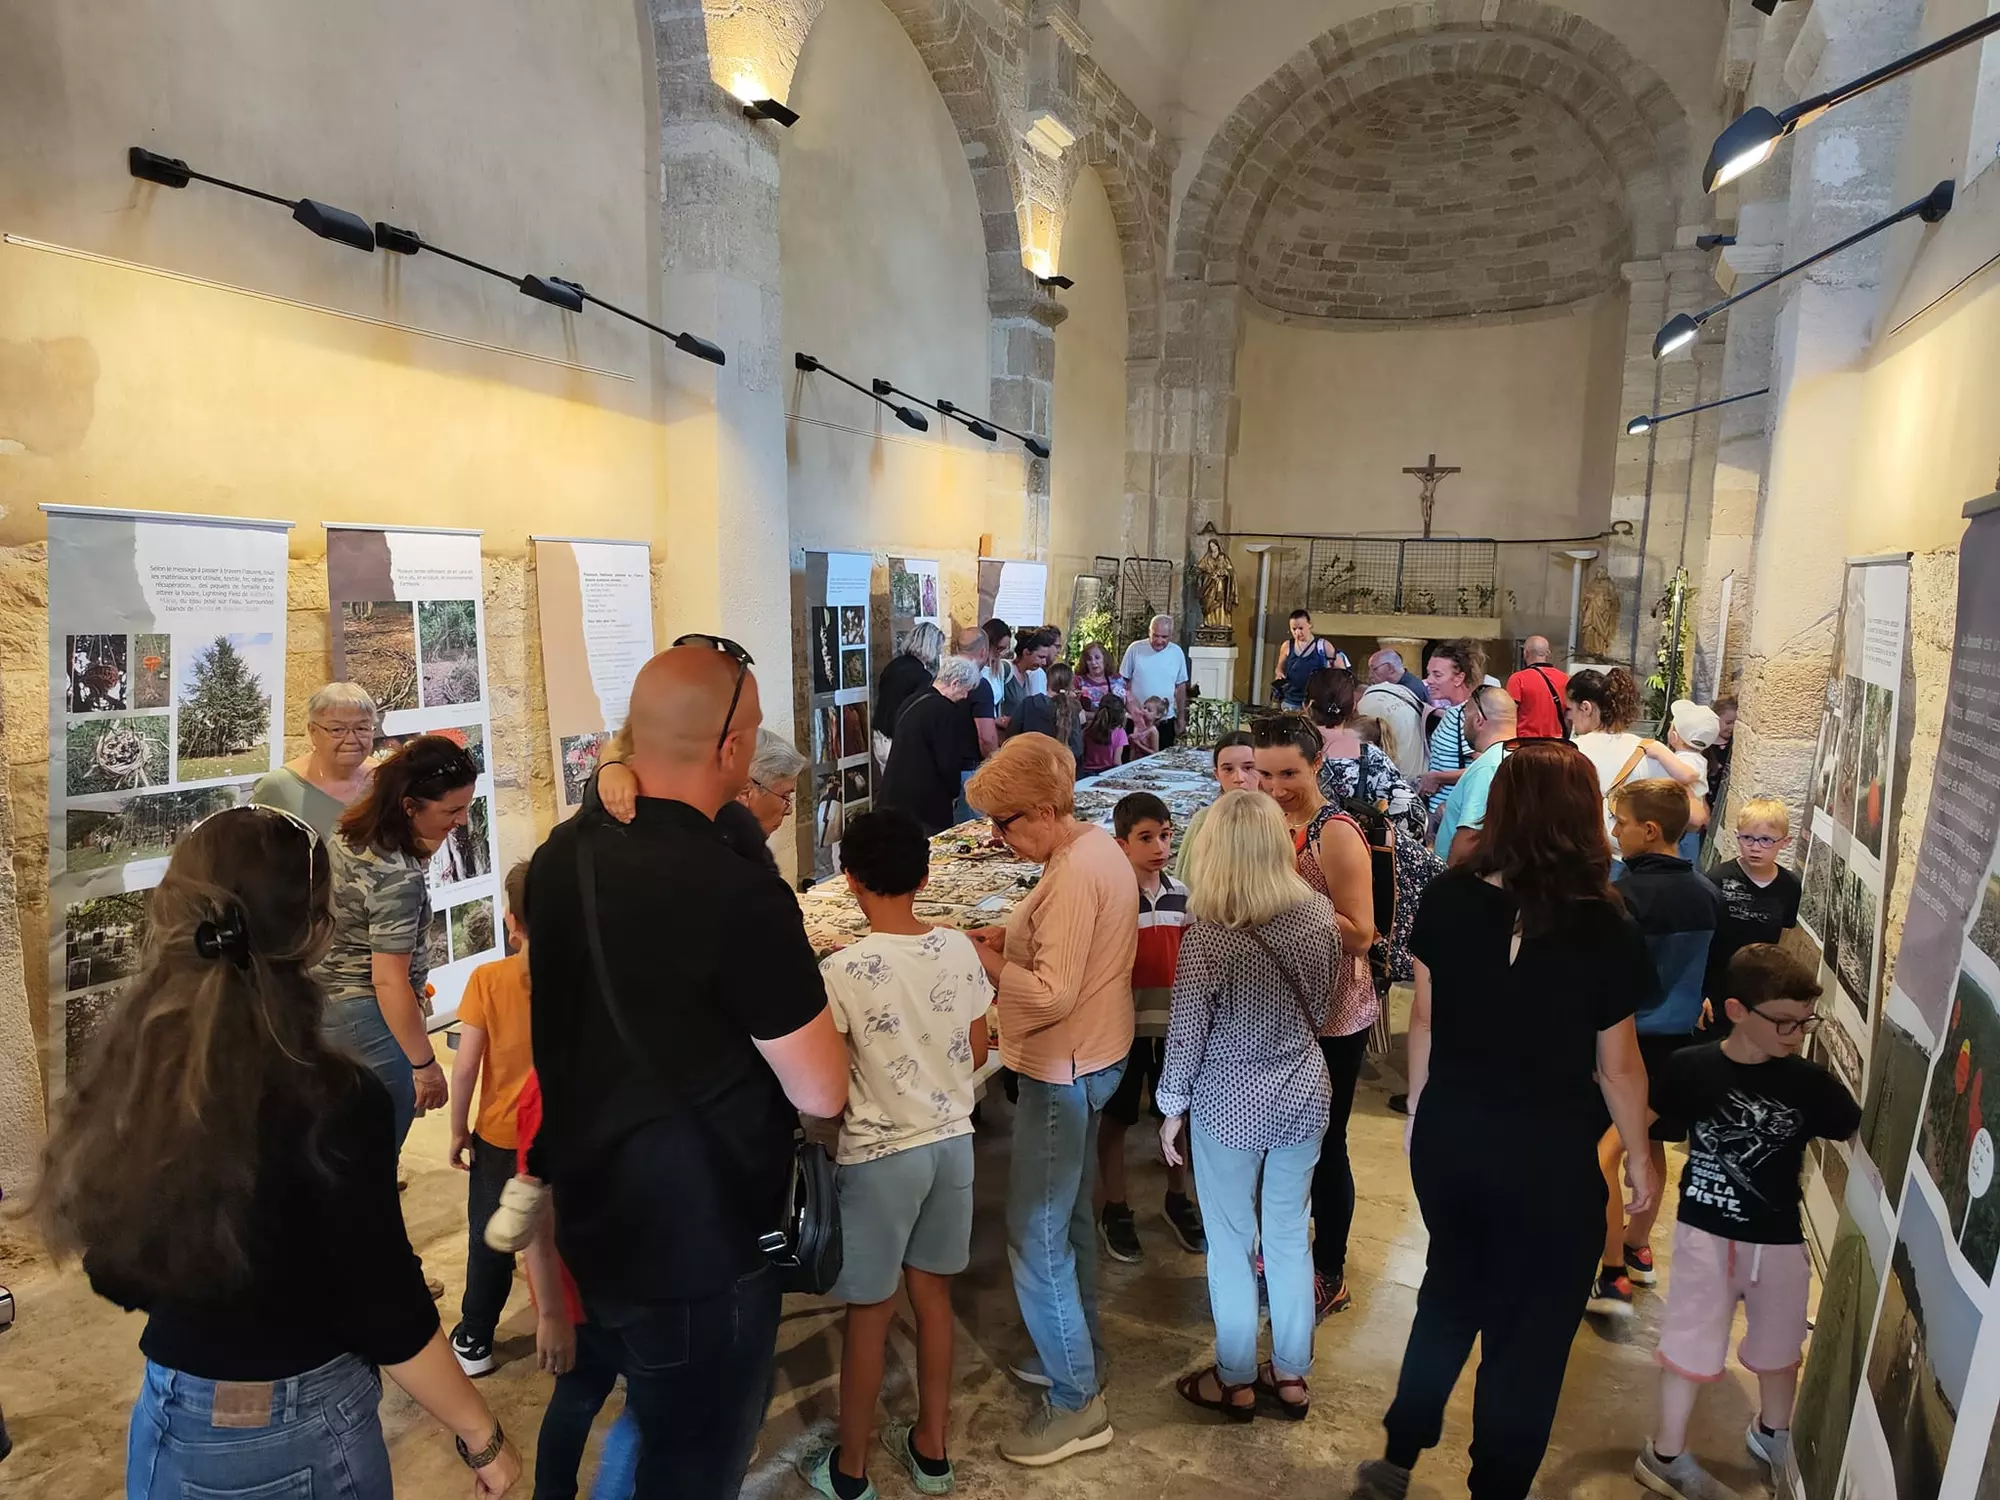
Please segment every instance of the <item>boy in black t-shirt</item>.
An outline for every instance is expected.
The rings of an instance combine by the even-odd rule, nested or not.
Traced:
[[[1787,805],[1777,797],[1759,796],[1746,801],[1738,816],[1736,828],[1739,857],[1716,868],[1709,877],[1723,895],[1723,911],[1710,951],[1706,994],[1717,1008],[1725,998],[1724,983],[1729,963],[1737,951],[1752,944],[1776,944],[1784,931],[1797,924],[1802,884],[1797,876],[1777,863],[1791,835]]]
[[[1797,1054],[1817,1020],[1813,1007],[1821,991],[1808,969],[1770,944],[1742,948],[1725,973],[1726,1009],[1735,1029],[1723,1041],[1677,1051],[1651,1081],[1652,1108],[1689,1121],[1689,1156],[1684,1174],[1666,1310],[1656,1357],[1662,1368],[1659,1425],[1634,1464],[1635,1479],[1669,1500],[1719,1500],[1730,1493],[1685,1449],[1689,1418],[1701,1386],[1722,1379],[1736,1303],[1744,1303],[1747,1331],[1737,1356],[1758,1378],[1761,1409],[1745,1435],[1749,1450],[1777,1473],[1784,1468],[1798,1368],[1806,1335],[1810,1271],[1799,1212],[1805,1148],[1812,1138],[1846,1139],[1858,1129],[1861,1109],[1827,1070]]]

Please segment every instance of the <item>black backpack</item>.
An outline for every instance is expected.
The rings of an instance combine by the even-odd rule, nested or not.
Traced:
[[[1356,822],[1370,855],[1374,926],[1378,937],[1368,953],[1371,971],[1379,985],[1388,981],[1391,970],[1390,940],[1398,908],[1397,883],[1397,842],[1392,822],[1383,810],[1358,798],[1329,802],[1306,831],[1307,848],[1315,844],[1325,819],[1342,814]]]

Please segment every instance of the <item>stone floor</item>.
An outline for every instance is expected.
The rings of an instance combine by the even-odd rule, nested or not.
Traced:
[[[1134,1268],[1105,1263],[1103,1319],[1113,1361],[1110,1405],[1118,1437],[1112,1448],[1045,1471],[1018,1470],[996,1458],[994,1442],[1029,1411],[1030,1397],[1003,1370],[1021,1337],[1002,1242],[1007,1106],[991,1102],[979,1144],[979,1207],[972,1266],[958,1285],[960,1377],[951,1428],[960,1492],[1052,1500],[1102,1496],[1243,1500],[1254,1496],[1345,1497],[1355,1463],[1379,1451],[1380,1419],[1392,1392],[1427,1248],[1401,1148],[1402,1121],[1384,1107],[1392,1078],[1364,1082],[1352,1130],[1360,1199],[1351,1251],[1355,1307],[1319,1330],[1312,1418],[1297,1426],[1264,1420],[1239,1429],[1187,1408],[1172,1392],[1172,1378],[1212,1356],[1202,1261],[1179,1252],[1156,1213],[1161,1190],[1156,1143],[1133,1136],[1134,1182],[1150,1259]],[[0,1279],[16,1292],[20,1323],[0,1340],[0,1396],[17,1448],[0,1471],[0,1494],[11,1500],[83,1500],[120,1493],[126,1413],[137,1386],[139,1321],[94,1298],[76,1270],[53,1270],[12,1225],[0,1230]],[[1579,1330],[1552,1447],[1537,1486],[1542,1497],[1636,1497],[1629,1465],[1650,1424],[1659,1297],[1641,1294],[1639,1316],[1621,1328]],[[745,1495],[808,1497],[790,1464],[836,1412],[839,1310],[801,1300],[787,1307],[780,1338],[776,1397]],[[455,1314],[464,1258],[464,1179],[445,1165],[446,1121],[436,1115],[418,1122],[404,1157],[408,1227],[428,1266],[448,1283],[447,1312]],[[392,1385],[383,1406],[400,1491],[405,1497],[460,1496],[469,1488],[448,1439]],[[502,1329],[502,1367],[481,1385],[528,1457],[550,1381],[533,1369],[532,1316],[521,1280]],[[1702,1400],[1693,1441],[1721,1478],[1751,1497],[1766,1490],[1740,1439],[1754,1402],[1754,1383],[1737,1369]],[[1444,1444],[1419,1471],[1419,1496],[1463,1494],[1472,1380],[1466,1378],[1449,1412]],[[914,1349],[906,1322],[893,1332],[887,1409],[907,1411]],[[900,1472],[876,1474],[885,1497],[912,1493]]]

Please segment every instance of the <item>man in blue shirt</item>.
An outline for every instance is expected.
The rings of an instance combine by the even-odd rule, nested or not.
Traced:
[[[1408,669],[1400,653],[1386,648],[1375,652],[1370,659],[1370,680],[1375,683],[1397,683],[1412,693],[1421,704],[1428,705],[1431,700],[1430,690],[1423,679]]]
[[[1517,706],[1505,690],[1482,684],[1466,702],[1463,712],[1463,731],[1477,755],[1452,787],[1445,802],[1434,846],[1439,858],[1449,864],[1470,859],[1476,847],[1485,816],[1491,784],[1505,753],[1506,742],[1516,737]]]

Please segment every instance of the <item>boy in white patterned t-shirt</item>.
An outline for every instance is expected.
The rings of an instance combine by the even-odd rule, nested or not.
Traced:
[[[842,1408],[837,1445],[808,1452],[799,1469],[812,1488],[833,1500],[875,1500],[866,1469],[898,1276],[903,1275],[918,1324],[918,1421],[890,1424],[882,1439],[922,1494],[945,1494],[954,1484],[945,1442],[954,1332],[949,1280],[968,1264],[972,1208],[974,1075],[989,1053],[986,1017],[993,995],[975,946],[963,933],[923,922],[913,905],[928,876],[929,844],[920,825],[904,813],[878,809],[848,823],[839,852],[845,877],[871,927],[868,937],[826,958],[820,965],[836,1027],[848,1038],[850,1086],[836,1154],[844,1265],[833,1295],[848,1304],[842,1359]]]

